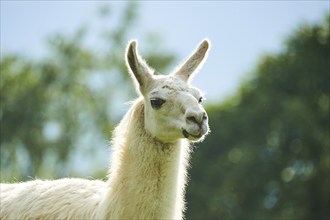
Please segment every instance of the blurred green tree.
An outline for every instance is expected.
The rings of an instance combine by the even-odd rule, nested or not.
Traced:
[[[188,188],[188,202],[187,219],[294,219],[330,219],[330,206],[330,190],[329,119],[330,57],[329,38],[330,16],[328,15],[322,24],[308,25],[303,25],[288,38],[285,49],[280,53],[263,57],[253,73],[253,78],[243,84],[238,94],[221,104],[208,107],[210,122],[212,133],[199,147],[193,156],[191,178]]]
[[[63,34],[55,34],[49,38],[49,56],[40,60],[33,60],[20,56],[7,54],[1,57],[1,67],[0,96],[1,100],[0,117],[1,131],[0,136],[1,158],[1,181],[25,180],[30,177],[55,178],[67,175],[73,172],[67,164],[72,158],[72,153],[85,150],[91,159],[98,158],[96,152],[100,152],[96,148],[109,138],[111,128],[121,113],[117,113],[113,106],[116,100],[124,98],[134,91],[132,87],[126,87],[126,81],[129,77],[124,62],[124,52],[130,30],[136,23],[138,12],[138,5],[133,2],[127,2],[126,6],[119,14],[119,18],[112,17],[111,8],[107,5],[102,6],[99,11],[100,19],[107,22],[107,29],[100,31],[98,40],[103,48],[96,50],[87,46],[89,26],[84,26],[76,31],[71,37]],[[150,44],[147,58],[151,65],[164,72],[174,59],[174,55],[159,47],[161,41],[152,33],[146,34]],[[108,28],[109,19],[119,21]]]

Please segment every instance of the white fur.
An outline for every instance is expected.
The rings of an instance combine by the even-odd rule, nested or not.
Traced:
[[[115,130],[112,141],[113,153],[107,182],[95,180],[73,179],[62,179],[49,181],[37,180],[12,184],[1,184],[0,205],[0,219],[182,219],[185,207],[184,196],[188,163],[190,152],[189,141],[201,141],[208,132],[208,121],[205,111],[198,101],[201,96],[200,92],[189,85],[189,78],[196,69],[202,62],[209,47],[208,41],[203,41],[198,48],[178,71],[168,76],[153,76],[153,71],[138,54],[136,50],[136,42],[132,41],[127,48],[126,57],[127,65],[132,76],[136,81],[138,89],[143,95],[135,101]],[[155,99],[161,99],[165,101],[160,108],[154,109],[150,102]]]
[[[60,180],[49,181],[35,180],[22,183],[10,184],[1,184],[1,200],[0,219],[93,219],[96,215],[96,207],[98,207],[104,193],[107,189],[106,183],[102,181],[93,181],[81,179],[58,179]]]

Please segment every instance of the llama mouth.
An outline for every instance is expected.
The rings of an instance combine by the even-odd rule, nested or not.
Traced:
[[[199,139],[200,138],[203,136],[201,133],[198,135],[194,135],[190,134],[187,130],[183,129],[182,128],[182,133],[185,138],[187,138],[191,137]]]

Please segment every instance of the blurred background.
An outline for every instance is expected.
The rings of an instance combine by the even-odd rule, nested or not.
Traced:
[[[206,107],[210,120],[211,133],[203,143],[196,144],[192,157],[189,183],[187,189],[187,219],[330,219],[330,192],[329,107],[330,67],[329,28],[330,24],[329,1],[157,1],[128,2],[124,1],[1,1],[1,66],[0,91],[1,105],[0,112],[1,182],[11,182],[24,181],[36,178],[47,179],[66,177],[98,178],[105,179],[110,153],[108,142],[113,128],[128,108],[127,102],[137,97],[124,64],[124,52],[127,42],[133,38],[139,40],[139,49],[150,65],[162,73],[168,73],[187,57],[202,39],[208,38],[213,44],[207,61],[192,83],[206,92]]]

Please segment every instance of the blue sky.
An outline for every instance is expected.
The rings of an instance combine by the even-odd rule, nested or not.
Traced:
[[[186,58],[202,39],[209,38],[212,43],[212,47],[207,61],[199,74],[195,77],[193,84],[205,91],[209,100],[213,101],[222,100],[235,92],[241,81],[249,77],[249,73],[253,70],[260,56],[266,53],[276,53],[282,49],[284,40],[300,24],[307,22],[313,23],[322,20],[326,12],[329,12],[329,1],[320,1],[315,0],[311,1],[141,1],[139,9],[139,17],[135,27],[129,32],[129,37],[139,39],[141,49],[148,43],[145,39],[145,33],[156,32],[162,37],[162,47],[177,54],[179,58],[177,64]],[[94,24],[98,7],[109,4],[113,13],[120,11],[126,3],[121,1],[110,2],[104,1],[1,1],[1,52],[5,54],[9,52],[20,53],[30,57],[42,57],[47,51],[46,42],[47,36],[57,32],[70,34],[73,30],[77,30],[82,24]],[[96,48],[98,42],[94,42]]]
[[[235,93],[242,80],[248,79],[259,59],[264,53],[276,53],[281,51],[285,38],[304,22],[314,23],[322,20],[329,9],[329,1],[321,1],[314,0],[310,1],[158,1],[141,1],[139,9],[139,18],[134,27],[130,32],[127,41],[131,38],[138,39],[141,52],[147,46],[146,33],[155,32],[161,36],[163,45],[161,47],[178,55],[178,63],[186,58],[202,39],[208,37],[213,44],[207,60],[199,75],[195,77],[193,84],[205,91],[207,99],[212,102],[220,101]],[[100,6],[109,5],[115,18],[122,10],[126,3],[121,1],[17,1],[13,0],[7,1],[1,0],[0,25],[1,30],[0,35],[1,55],[9,53],[17,53],[37,59],[47,55],[46,41],[48,36],[58,32],[69,35],[85,24],[92,26],[92,30],[113,25],[113,20],[96,23],[97,12]],[[71,155],[75,171],[86,175],[90,175],[94,167],[106,169],[108,163],[107,152],[108,147],[106,140],[99,148],[93,148],[93,154],[81,150]],[[93,36],[89,44],[98,48],[97,36]],[[94,137],[90,146],[95,145]],[[98,160],[92,159],[97,155]]]

